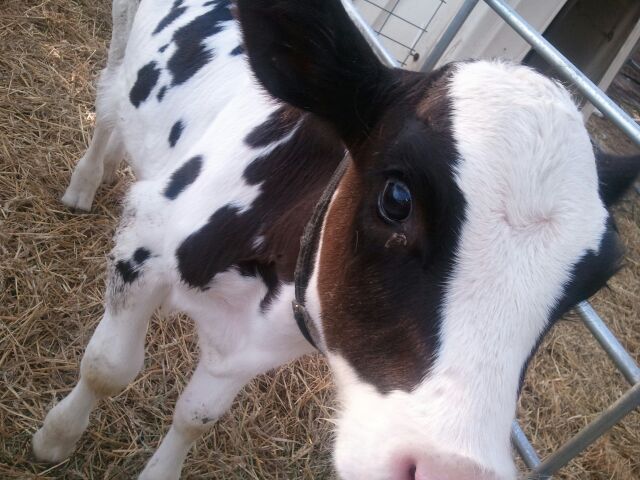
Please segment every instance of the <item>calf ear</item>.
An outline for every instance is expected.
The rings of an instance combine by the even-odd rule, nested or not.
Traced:
[[[237,0],[238,13],[251,66],[260,83],[274,96],[296,107],[314,113],[331,123],[348,144],[356,141],[366,135],[376,122],[381,111],[384,98],[393,77],[392,70],[383,66],[353,23],[339,0]]]
[[[625,193],[634,183],[640,171],[640,156],[617,156],[606,153],[596,148],[596,163],[599,182],[600,195],[604,203],[608,207],[618,202]]]

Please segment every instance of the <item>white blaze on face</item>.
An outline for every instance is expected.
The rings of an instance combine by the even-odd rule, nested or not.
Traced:
[[[383,395],[361,382],[352,367],[339,355],[328,355],[342,401],[342,413],[338,421],[335,458],[339,473],[345,478],[393,479],[396,463],[410,459],[417,464],[416,478],[430,478],[423,465],[442,465],[441,458],[468,459],[503,479],[516,478],[509,438],[521,370],[570,279],[573,266],[590,250],[597,251],[605,229],[607,213],[598,195],[598,183],[593,152],[582,118],[565,89],[525,67],[494,62],[477,62],[458,65],[449,86],[453,131],[458,153],[456,181],[467,202],[455,264],[442,303],[440,349],[427,377],[411,393],[399,392]]]

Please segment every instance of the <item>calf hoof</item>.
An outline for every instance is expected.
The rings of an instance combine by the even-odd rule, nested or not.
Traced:
[[[121,160],[115,160],[117,161],[110,160],[106,160],[104,166],[104,170],[101,183],[105,185],[115,185],[119,181],[118,172],[121,162]]]
[[[40,461],[51,463],[57,463],[69,457],[73,451],[78,438],[64,438],[64,435],[56,434],[59,432],[52,432],[45,427],[41,427],[34,435],[32,439],[32,447],[35,457]]]
[[[74,188],[74,185],[70,185],[65,192],[61,200],[64,205],[73,209],[86,211],[90,211],[95,194],[95,189],[91,188]]]
[[[105,168],[105,170],[102,181],[102,184],[109,186],[115,185],[119,180],[118,173],[117,175],[117,170],[109,170]]]
[[[182,463],[178,466],[175,465],[161,464],[161,462],[155,462],[152,460],[144,469],[139,476],[137,480],[179,480],[181,471]]]

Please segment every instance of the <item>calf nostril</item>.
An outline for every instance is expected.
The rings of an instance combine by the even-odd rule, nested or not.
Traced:
[[[395,480],[416,480],[418,473],[418,466],[416,461],[412,458],[403,457],[405,458],[396,458],[390,466],[390,479]]]
[[[416,465],[411,465],[408,470],[408,473],[407,480],[415,480],[416,476],[416,473],[417,469]]]

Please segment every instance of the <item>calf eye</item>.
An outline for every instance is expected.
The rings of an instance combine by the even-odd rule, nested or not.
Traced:
[[[407,219],[411,213],[412,205],[412,197],[408,187],[403,182],[393,179],[389,179],[386,183],[378,198],[378,210],[383,219],[392,222],[401,222]]]

